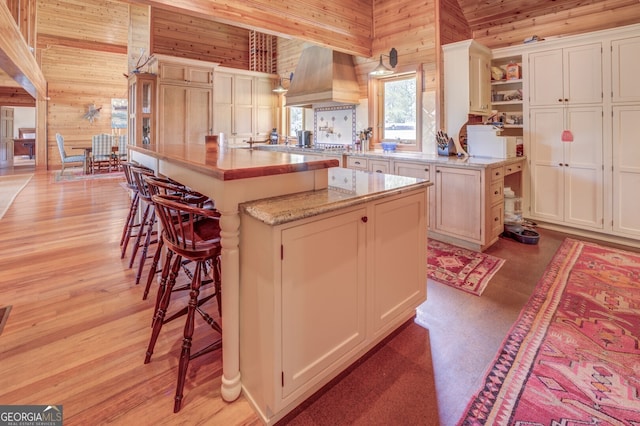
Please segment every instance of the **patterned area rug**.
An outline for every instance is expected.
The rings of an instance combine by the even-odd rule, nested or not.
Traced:
[[[428,238],[428,260],[427,267],[429,279],[445,284],[475,295],[480,296],[493,276],[504,264],[505,260],[486,254],[451,245],[440,241]]]
[[[60,170],[55,171],[51,174],[52,178],[52,182],[58,183],[61,182],[65,182],[86,180],[101,179],[110,179],[117,178],[124,179],[124,172],[108,172],[92,174],[84,174],[84,170],[77,168],[72,168],[70,169],[65,169],[64,173],[61,176]]]
[[[486,377],[483,387],[469,405],[459,425],[640,425],[640,254],[608,248],[567,238],[558,250],[517,321],[512,328]]]
[[[29,182],[33,176],[33,174],[17,174],[15,175],[0,176],[0,219],[2,218],[13,202],[15,198]]]

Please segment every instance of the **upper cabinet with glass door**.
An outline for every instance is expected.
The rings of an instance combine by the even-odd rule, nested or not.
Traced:
[[[145,144],[155,143],[155,113],[156,81],[157,77],[155,74],[141,73],[133,73],[129,78],[129,89],[128,110],[129,114],[128,127],[128,144],[139,146]]]

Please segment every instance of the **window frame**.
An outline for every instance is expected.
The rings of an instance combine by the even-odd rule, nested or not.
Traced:
[[[403,151],[422,151],[422,99],[424,88],[422,66],[404,69],[401,69],[397,72],[387,77],[378,77],[380,78],[369,77],[369,99],[374,101],[370,102],[369,121],[373,130],[372,142],[374,149],[381,149],[381,142],[384,131],[384,83],[389,81],[398,80],[413,76],[416,82],[416,137],[415,144],[399,144],[396,150]]]

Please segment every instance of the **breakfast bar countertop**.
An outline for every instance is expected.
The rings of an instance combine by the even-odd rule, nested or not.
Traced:
[[[167,160],[187,167],[220,180],[225,181],[316,170],[339,166],[339,161],[335,159],[321,158],[306,156],[302,153],[278,152],[270,152],[247,148],[225,149],[212,149],[202,144],[174,144],[156,145],[150,145],[136,146],[128,145],[129,150],[151,155],[158,160]]]

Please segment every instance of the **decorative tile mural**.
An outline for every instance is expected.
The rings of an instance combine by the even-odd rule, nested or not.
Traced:
[[[314,109],[314,141],[316,144],[349,145],[355,143],[356,131],[356,105],[350,105],[348,106],[320,107]]]

